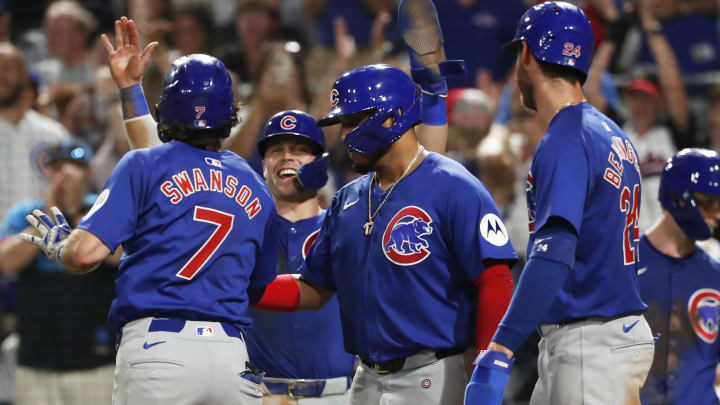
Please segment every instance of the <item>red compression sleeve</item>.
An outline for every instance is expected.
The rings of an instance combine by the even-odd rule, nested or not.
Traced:
[[[250,307],[269,311],[280,312],[293,312],[298,309],[300,301],[300,293],[298,283],[292,275],[288,274],[280,274],[271,283],[267,285],[264,294],[258,303]]]
[[[493,336],[511,301],[513,289],[513,283],[507,262],[498,260],[485,261],[485,268],[482,274],[475,279],[475,284],[479,291],[476,324],[477,350],[486,350]]]

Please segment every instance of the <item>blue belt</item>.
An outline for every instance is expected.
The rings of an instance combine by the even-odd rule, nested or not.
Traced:
[[[159,331],[179,333],[185,326],[186,320],[180,319],[153,319],[150,324],[148,332],[155,332]],[[233,337],[243,340],[241,331],[234,325],[224,322],[219,322],[227,335]]]
[[[305,397],[318,397],[323,396],[326,385],[326,380],[319,379],[317,380],[304,380],[300,379],[298,380],[283,382],[270,382],[266,380],[264,381],[264,385],[271,394],[287,395],[292,398]],[[350,377],[342,377],[347,379],[346,389],[349,389],[352,381]]]

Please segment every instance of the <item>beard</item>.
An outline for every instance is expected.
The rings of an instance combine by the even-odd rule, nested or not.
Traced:
[[[518,69],[517,75],[517,79],[518,87],[520,91],[520,100],[522,105],[526,108],[533,111],[537,111],[537,107],[535,103],[534,96],[534,89],[531,82],[528,74],[522,66],[523,65],[519,64]]]
[[[348,151],[352,165],[352,169],[356,172],[363,175],[376,170],[377,162],[389,151],[389,146],[370,154],[362,155],[356,154],[353,152]],[[363,161],[360,161],[353,159],[353,154],[358,155],[363,157]]]
[[[7,108],[15,105],[19,100],[23,90],[24,86],[20,83],[16,83],[14,87],[10,89],[9,93],[4,97],[0,97],[0,108]]]

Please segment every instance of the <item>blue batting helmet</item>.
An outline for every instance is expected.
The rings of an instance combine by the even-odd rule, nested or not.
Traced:
[[[274,137],[280,135],[290,135],[299,136],[308,139],[315,147],[315,156],[325,152],[325,143],[322,131],[317,125],[316,120],[310,115],[304,112],[297,110],[286,110],[278,113],[273,116],[267,121],[262,134],[257,143],[258,150],[261,156],[264,156],[269,140]]]
[[[345,139],[345,145],[349,150],[362,154],[370,154],[390,145],[402,136],[407,130],[420,123],[421,108],[418,88],[408,75],[398,68],[387,65],[368,65],[349,71],[336,80],[331,91],[331,111],[318,122],[318,127],[339,124],[341,116],[362,112],[369,112],[369,117],[356,128],[349,132]],[[383,123],[391,116],[395,116],[395,123],[389,128],[383,127]]]
[[[690,148],[681,150],[667,161],[662,172],[658,198],[664,209],[668,210],[680,227],[691,239],[700,240],[708,239],[711,235],[712,231],[703,218],[691,192],[698,192],[712,195],[720,196],[720,156],[714,151],[698,148]]]
[[[512,41],[505,45],[505,49],[515,49],[520,42],[525,41],[532,52],[538,60],[575,69],[587,75],[591,62],[594,43],[593,32],[590,22],[582,10],[570,3],[553,1],[540,4],[528,9],[521,18]]]
[[[169,69],[165,77],[163,90],[156,107],[160,139],[164,142],[171,140],[167,134],[163,135],[163,130],[175,125],[195,129],[214,129],[220,127],[234,115],[234,98],[232,90],[232,81],[228,72],[221,61],[211,56],[202,54],[194,54],[177,58]]]

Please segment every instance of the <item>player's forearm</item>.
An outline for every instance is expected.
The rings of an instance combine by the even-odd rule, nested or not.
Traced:
[[[266,286],[263,294],[259,301],[251,306],[253,308],[275,312],[292,312],[300,310],[317,310],[323,307],[332,297],[333,293],[325,289],[301,279],[299,275],[281,274],[276,277],[276,279]]]
[[[124,120],[124,127],[127,139],[131,149],[135,149],[150,148],[162,144],[157,133],[157,125],[151,115],[148,114],[143,116]]]
[[[422,105],[421,116],[423,123],[416,127],[416,134],[420,143],[430,151],[443,154],[446,150],[448,131],[446,103],[446,98],[447,90],[445,81],[443,79],[440,83],[430,84],[424,84],[423,90],[421,94],[421,103]]]
[[[570,272],[573,265],[577,242],[577,235],[571,224],[564,219],[553,217],[536,232],[535,241],[530,253],[528,262],[523,271],[509,308],[492,340],[514,352],[540,322],[550,308]]]
[[[150,112],[140,84],[120,89],[124,126],[127,138],[131,149],[138,149],[154,147],[162,143],[159,139],[157,132],[157,126]]]
[[[570,269],[566,264],[542,258],[531,258],[528,262],[519,281],[514,297],[492,340],[506,347],[514,352],[538,325],[554,301],[565,279],[569,273]]]
[[[476,346],[477,350],[485,350],[488,346],[493,336],[511,301],[513,290],[513,283],[510,273],[509,267],[504,263],[500,263],[495,265],[487,266],[480,277],[475,280],[475,284],[478,289],[478,303],[476,325],[476,337],[477,341]]]
[[[328,290],[301,278],[296,280],[300,291],[300,298],[298,310],[319,310],[331,299],[334,293]]]
[[[65,246],[64,246],[60,256],[62,263],[70,274],[85,274],[97,268],[103,259],[109,255],[109,249],[101,242],[96,237],[92,236],[96,241],[89,237],[90,233],[81,229],[76,229],[70,235]]]

